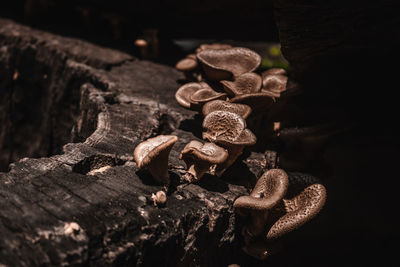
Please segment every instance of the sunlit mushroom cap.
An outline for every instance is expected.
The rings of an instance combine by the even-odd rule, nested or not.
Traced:
[[[196,53],[198,53],[204,50],[211,49],[225,49],[232,48],[232,46],[228,44],[214,43],[212,44],[201,44],[199,48],[196,49]]]
[[[169,153],[172,147],[177,141],[179,137],[172,135],[160,135],[155,137],[147,139],[147,140],[141,143],[135,148],[134,153],[134,159],[137,164],[139,169],[146,168],[150,163],[154,161],[163,153]]]
[[[206,116],[212,112],[219,110],[222,111],[227,111],[235,113],[239,115],[243,118],[245,119],[249,116],[251,112],[251,108],[248,105],[240,104],[233,103],[221,100],[212,100],[214,101],[207,102],[203,107],[202,111],[204,116]]]
[[[210,88],[203,88],[193,93],[190,98],[190,101],[192,104],[197,103],[204,103],[213,100],[218,99],[222,99],[226,98],[226,93],[217,92]]]
[[[177,62],[177,64],[175,66],[176,69],[180,71],[191,71],[195,69],[198,65],[197,61],[193,59],[189,58],[185,58]]]
[[[234,48],[216,50],[218,49],[210,49],[204,50],[198,53],[197,57],[201,64],[203,68],[206,78],[216,81],[223,80],[231,80],[233,75],[235,77],[247,72],[251,72],[258,68],[261,62],[261,57],[255,52],[249,49],[241,47],[236,47]]]
[[[248,129],[246,129],[246,123],[244,119],[239,115],[235,113],[226,111],[219,111],[210,112],[204,119],[203,124],[204,131],[203,134],[203,138],[215,143],[223,145],[252,145],[256,143],[256,138],[252,132]]]
[[[195,160],[205,161],[214,164],[219,164],[225,161],[228,156],[228,152],[224,148],[220,147],[213,143],[202,143],[198,141],[194,140],[189,142],[181,152],[180,157],[181,159],[186,157],[190,157]]]
[[[198,83],[193,82],[185,84],[178,89],[175,94],[175,98],[180,105],[186,108],[191,108],[191,104],[190,97],[197,91],[205,87],[203,86],[205,85]]]
[[[239,214],[245,215],[250,211],[255,210],[260,211],[264,211],[269,210],[276,206],[283,198],[286,193],[288,186],[288,176],[284,170],[278,169],[271,169],[264,173],[260,178],[256,184],[253,190],[249,196],[241,196],[234,202],[234,206]]]
[[[284,210],[285,214],[276,221],[269,230],[267,234],[267,240],[272,240],[280,237],[300,227],[317,215],[324,205],[326,200],[326,190],[324,186],[320,184],[317,178],[307,175],[308,176],[298,173],[292,173],[289,178],[289,184],[288,191],[283,200],[284,204]]]
[[[286,90],[287,88],[288,77],[284,75],[270,75],[263,77],[262,83],[263,85],[262,90],[271,92],[275,94],[279,97],[281,93],[282,92]]]
[[[230,95],[232,96],[245,94],[252,93],[256,93],[260,91],[262,84],[262,80],[261,78],[258,74],[251,72],[247,73],[245,73],[238,76],[234,81],[230,81],[224,80],[219,82],[224,86],[224,90]]]

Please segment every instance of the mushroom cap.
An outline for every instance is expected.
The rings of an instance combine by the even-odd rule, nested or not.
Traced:
[[[225,49],[232,48],[232,46],[228,44],[214,43],[210,44],[202,44],[196,49],[196,53],[198,53],[204,50],[211,49]]]
[[[206,116],[212,112],[219,110],[223,111],[227,111],[235,113],[239,115],[243,118],[245,119],[249,116],[251,112],[251,108],[248,105],[240,104],[233,103],[221,100],[212,100],[214,101],[207,102],[203,107],[202,111],[204,116]]]
[[[261,62],[261,57],[255,52],[249,49],[241,47],[234,47],[236,48],[222,49],[210,49],[204,50],[198,53],[197,57],[203,67],[206,77],[211,80],[230,80],[234,76],[236,77],[242,74],[247,72],[251,72],[258,68]]]
[[[271,68],[261,73],[263,79],[265,76],[274,75],[287,75],[287,71],[285,69],[281,68]]]
[[[191,71],[197,68],[198,64],[196,59],[194,59],[186,57],[187,58],[182,59],[176,63],[175,68],[180,71],[186,72]]]
[[[203,121],[203,127],[205,130],[203,133],[203,138],[215,143],[223,145],[252,145],[256,143],[256,138],[252,132],[248,129],[246,129],[246,123],[244,119],[239,115],[233,112],[217,110],[208,114]]]
[[[268,108],[276,101],[275,99],[276,95],[270,92],[264,91],[261,92],[245,94],[236,96],[230,99],[229,101],[233,103],[236,103],[245,104],[251,107],[253,110],[258,107]]]
[[[134,43],[136,45],[134,46],[140,47],[144,47],[148,46],[148,42],[144,39],[136,39]]]
[[[157,157],[163,153],[167,152],[169,153],[172,147],[177,141],[179,137],[172,135],[160,135],[155,137],[147,139],[147,140],[141,143],[135,148],[134,153],[134,159],[137,164],[139,169],[145,168],[152,162],[157,159]]]
[[[217,92],[210,88],[203,88],[193,93],[190,97],[190,101],[192,104],[199,103],[204,103],[212,100],[226,98],[226,93]]]
[[[175,98],[180,105],[186,108],[191,108],[191,104],[190,97],[197,91],[205,87],[203,86],[205,85],[198,83],[194,82],[190,82],[185,84],[178,89],[175,94]]]
[[[240,214],[244,215],[249,211],[253,210],[260,211],[264,211],[269,210],[276,206],[283,198],[286,193],[288,186],[289,181],[286,172],[280,169],[272,169],[265,172],[260,178],[257,182],[253,190],[249,196],[241,196],[234,202],[234,206]]]
[[[261,76],[253,72],[248,72],[250,73],[246,73],[239,75],[234,81],[230,81],[224,80],[219,82],[223,85],[225,91],[230,95],[232,96],[245,94],[252,93],[256,93],[260,91],[261,90],[262,82]]]
[[[228,152],[223,148],[213,143],[203,143],[193,140],[187,144],[181,152],[180,159],[190,157],[190,158],[208,162],[212,164],[219,164],[225,161],[228,157]]]
[[[264,91],[268,91],[274,93],[279,96],[280,96],[281,92],[285,91],[287,88],[288,77],[284,75],[280,75],[276,74],[277,75],[268,75],[264,77],[263,76],[262,83],[263,87],[262,90]]]
[[[272,240],[280,237],[300,227],[317,215],[324,205],[326,200],[326,190],[324,186],[320,184],[317,178],[299,173],[292,173],[289,179],[289,186],[288,191],[283,200],[285,214],[276,221],[269,230],[267,234],[267,240]]]

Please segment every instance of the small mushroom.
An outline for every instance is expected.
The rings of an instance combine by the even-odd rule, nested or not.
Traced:
[[[227,111],[235,113],[239,115],[244,119],[246,119],[251,113],[251,109],[248,105],[240,104],[233,103],[221,100],[215,100],[208,102],[204,105],[202,110],[204,117],[211,113],[212,112],[219,110],[223,111]]]
[[[165,192],[161,190],[162,191],[157,191],[155,195],[153,192],[151,197],[153,201],[154,206],[164,206],[167,200],[167,197]]]
[[[203,68],[206,78],[213,81],[229,80],[242,74],[247,72],[251,72],[258,68],[261,62],[261,57],[255,52],[249,49],[241,47],[234,47],[236,48],[223,49],[219,50],[215,49],[208,49],[197,53],[197,57]]]
[[[139,38],[140,39],[136,39],[134,43],[140,50],[141,56],[143,59],[148,57],[148,48],[149,44],[148,43],[145,39]]]
[[[280,97],[281,93],[287,89],[288,76],[277,74],[274,75],[268,75],[264,77],[263,78],[262,82],[263,86],[262,91],[267,91],[272,93],[276,95],[276,97]]]
[[[230,81],[224,80],[219,82],[223,85],[225,91],[231,96],[233,96],[251,93],[256,93],[260,91],[262,84],[262,80],[261,78],[258,74],[251,72],[247,73],[245,73],[238,76],[234,81]]]
[[[195,106],[199,108],[205,104],[207,102],[218,99],[226,99],[226,93],[218,92],[217,92],[210,88],[203,88],[193,93],[190,97],[190,103]]]
[[[205,173],[214,165],[223,163],[228,157],[228,152],[224,148],[220,147],[215,144],[211,143],[202,143],[198,141],[194,140],[189,142],[181,152],[179,158],[184,160],[188,167],[188,170],[186,174],[183,178],[187,181],[191,183],[200,180]]]
[[[190,57],[187,57],[183,59],[179,60],[175,66],[176,69],[183,72],[189,72],[195,70],[198,66],[197,60]]]
[[[254,145],[257,139],[249,129],[246,129],[246,121],[239,115],[232,112],[219,110],[210,113],[204,118],[203,125],[204,130],[203,135],[203,139],[206,139],[227,149],[229,154],[228,158],[224,163],[217,165],[215,173],[217,176],[221,176],[226,169],[231,166],[242,153],[245,146]]]
[[[182,86],[177,90],[175,94],[175,98],[180,105],[184,107],[189,109],[193,109],[190,99],[191,96],[197,91],[203,88],[204,88],[204,84],[192,82],[191,83],[187,83]]]
[[[168,157],[173,145],[178,141],[178,137],[173,135],[160,135],[155,137],[150,138],[136,146],[134,153],[134,159],[139,169],[148,169],[154,179],[158,182],[164,184],[169,184],[168,165]]]

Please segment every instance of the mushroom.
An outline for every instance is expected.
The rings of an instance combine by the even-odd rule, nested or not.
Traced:
[[[220,165],[218,163],[215,174],[220,177],[226,169],[231,166],[234,162],[242,153],[245,146],[254,145],[256,142],[256,138],[252,132],[248,129],[246,129],[246,122],[241,116],[235,113],[227,111],[218,110],[210,113],[204,118],[203,125],[204,130],[203,135],[203,139],[206,139],[227,149],[229,154],[228,159]]]
[[[204,116],[206,116],[212,112],[219,110],[223,111],[227,111],[235,113],[239,115],[244,119],[245,119],[249,116],[251,112],[251,108],[248,105],[240,104],[233,103],[221,100],[212,100],[214,101],[207,102],[203,107],[202,111]]]
[[[215,50],[223,49],[227,49],[232,48],[232,46],[228,44],[214,43],[212,44],[202,44],[196,49],[196,53],[198,53],[204,50],[211,49],[217,49]]]
[[[193,109],[190,99],[191,96],[197,91],[203,88],[204,88],[204,84],[192,82],[191,83],[187,83],[182,86],[177,90],[175,94],[175,98],[180,105],[184,107],[189,109]]]
[[[205,104],[207,102],[218,99],[226,99],[226,93],[217,92],[210,88],[203,88],[193,93],[190,97],[190,103],[195,107],[199,108]]]
[[[261,92],[253,93],[249,93],[235,96],[229,100],[230,102],[235,103],[245,104],[251,107],[253,111],[256,109],[261,107],[264,110],[268,109],[274,102],[276,102],[275,96],[271,93],[269,92],[263,91]]]
[[[135,45],[135,46],[139,47],[141,55],[142,58],[144,59],[148,57],[148,43],[145,39],[139,38],[140,39],[136,39],[134,43]]]
[[[249,217],[248,223],[243,227],[242,232],[246,244],[244,251],[248,254],[263,260],[270,253],[269,249],[271,249],[278,238],[300,227],[313,218],[322,208],[326,199],[326,191],[324,186],[314,177],[304,175],[300,173],[292,173],[290,177],[282,169],[271,169],[263,174],[249,196],[240,196],[234,203],[235,210],[239,215]]]
[[[168,165],[168,157],[173,145],[178,141],[178,137],[173,135],[159,135],[155,137],[150,138],[136,146],[134,153],[134,159],[139,169],[148,169],[154,179],[158,182],[164,184],[169,184]]]
[[[195,182],[201,179],[204,174],[214,165],[223,163],[228,157],[228,152],[224,148],[220,147],[215,144],[211,143],[202,143],[198,141],[194,140],[187,144],[181,152],[179,158],[184,160],[188,167],[188,171],[183,177],[186,181],[190,182]]]
[[[175,66],[176,69],[183,72],[190,72],[196,69],[198,66],[197,60],[195,55],[193,54],[189,54],[191,55],[186,56],[186,58],[179,60]]]
[[[154,206],[164,206],[167,200],[167,197],[165,192],[161,190],[162,191],[157,191],[155,195],[153,192],[151,197],[153,201]]]
[[[262,78],[263,78],[270,75],[287,75],[287,71],[285,69],[281,68],[271,68],[267,70],[262,72]]]
[[[258,74],[251,72],[247,73],[245,73],[240,75],[233,81],[231,81],[223,80],[219,82],[223,85],[225,91],[231,96],[233,96],[251,93],[256,93],[260,91],[262,83],[262,79],[261,78]]]
[[[281,93],[282,92],[286,90],[287,88],[288,77],[284,75],[276,74],[272,75],[268,75],[262,78],[262,84],[263,86],[262,91],[267,91],[272,93],[276,95],[276,97],[280,97]]]
[[[206,78],[213,81],[229,80],[242,74],[247,72],[251,72],[258,68],[261,62],[261,57],[255,52],[249,49],[241,47],[234,47],[236,48],[222,49],[209,49],[201,51],[197,54],[197,58],[201,64],[203,68]]]

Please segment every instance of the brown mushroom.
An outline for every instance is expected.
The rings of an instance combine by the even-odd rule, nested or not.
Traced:
[[[224,163],[217,165],[215,173],[217,176],[221,176],[228,167],[230,167],[241,154],[245,146],[254,145],[257,139],[249,129],[246,129],[246,122],[241,116],[233,112],[217,110],[208,114],[204,119],[203,124],[204,131],[203,134],[203,139],[206,139],[227,149],[229,154],[228,158]]]
[[[198,66],[197,60],[190,57],[185,57],[187,58],[182,59],[176,63],[175,68],[180,71],[185,72],[189,72],[195,70]]]
[[[255,52],[249,49],[241,47],[234,47],[236,48],[223,49],[219,50],[215,49],[210,49],[204,50],[198,53],[197,57],[203,68],[206,78],[213,81],[229,80],[242,74],[247,72],[251,72],[258,68],[261,62],[261,57]]]
[[[233,103],[222,100],[212,100],[214,101],[207,102],[203,107],[202,111],[204,116],[206,116],[212,112],[219,110],[223,111],[227,111],[235,113],[239,115],[244,119],[245,119],[249,116],[251,112],[251,108],[248,105],[240,104]]]
[[[167,196],[165,192],[161,190],[159,191],[157,191],[155,195],[153,192],[151,197],[153,201],[154,206],[164,206],[167,200]]]
[[[194,106],[198,107],[199,108],[201,107],[207,102],[218,99],[226,99],[226,93],[218,92],[217,92],[210,88],[203,88],[193,93],[190,97],[190,103]]]
[[[288,77],[284,75],[280,75],[276,74],[277,75],[268,75],[262,78],[262,84],[263,86],[262,91],[266,91],[271,92],[277,96],[275,97],[280,97],[281,93],[287,89],[287,87]]]
[[[268,92],[262,91],[264,92],[252,93],[245,94],[239,95],[234,97],[229,100],[230,102],[235,103],[245,104],[251,107],[253,111],[256,109],[261,107],[263,110],[267,110],[275,101],[276,103],[275,95],[269,92]]]
[[[231,96],[233,96],[251,93],[256,93],[260,91],[262,84],[262,80],[261,78],[258,74],[251,72],[247,73],[245,73],[240,75],[233,81],[231,81],[223,80],[219,82],[223,85],[225,91]]]
[[[214,43],[210,44],[201,44],[196,50],[196,54],[204,50],[210,49],[214,49],[218,50],[223,49],[227,49],[232,48],[232,46],[228,44]]]
[[[148,41],[144,40],[146,39],[138,38],[140,39],[136,39],[134,43],[135,45],[135,46],[139,47],[141,55],[142,58],[144,59],[148,57],[148,45],[149,47]]]
[[[195,182],[201,179],[204,174],[214,165],[223,163],[228,157],[228,152],[224,148],[220,147],[213,143],[202,143],[198,141],[194,140],[189,142],[181,152],[179,158],[184,160],[188,168],[187,173],[183,177],[186,181],[190,182]]]
[[[281,68],[271,68],[267,70],[262,72],[262,78],[263,78],[270,75],[287,75],[287,71],[285,69]]]
[[[175,94],[175,98],[180,105],[184,107],[189,109],[193,109],[190,99],[191,96],[197,91],[203,88],[204,88],[204,84],[197,83],[193,82],[189,83],[187,83],[182,86],[177,90]]]
[[[139,169],[148,169],[154,179],[158,182],[164,184],[169,184],[168,165],[168,157],[173,145],[178,141],[178,137],[173,135],[160,135],[155,137],[150,138],[136,146],[134,153],[134,159]]]
[[[292,173],[289,177],[283,170],[277,169],[271,169],[263,174],[263,175],[258,181],[250,196],[244,196],[240,197],[235,201],[234,205],[236,212],[240,215],[249,217],[248,223],[243,227],[242,232],[246,245],[244,249],[247,254],[262,259],[271,253],[267,250],[271,248],[278,238],[298,228],[311,219],[320,211],[324,204],[326,199],[326,191],[324,186],[314,177],[297,173]]]

